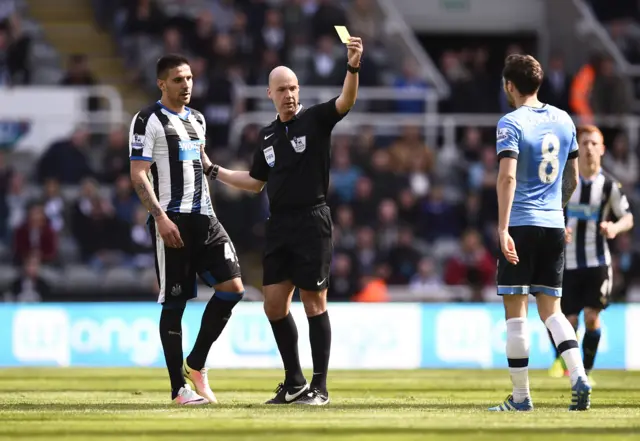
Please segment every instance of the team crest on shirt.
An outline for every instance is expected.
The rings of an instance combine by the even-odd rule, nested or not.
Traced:
[[[263,150],[263,153],[265,157],[265,159],[267,163],[270,167],[274,167],[275,163],[275,155],[274,148],[275,147],[271,146]]]
[[[306,136],[303,136],[299,137],[294,137],[291,141],[293,148],[296,153],[302,153],[306,148]]]

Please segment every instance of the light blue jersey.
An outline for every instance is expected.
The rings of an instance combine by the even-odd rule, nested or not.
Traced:
[[[568,159],[577,157],[578,149],[575,125],[566,112],[548,104],[540,108],[523,106],[501,118],[497,127],[497,153],[499,158],[509,157],[517,159],[517,168],[515,198],[512,207],[509,226],[535,226],[551,228],[565,228],[562,201],[562,175]]]

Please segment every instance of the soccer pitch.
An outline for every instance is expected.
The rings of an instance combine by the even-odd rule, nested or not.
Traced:
[[[379,371],[330,371],[329,384],[332,403],[324,408],[268,406],[260,404],[269,399],[281,376],[281,372],[272,370],[214,370],[210,372],[212,387],[222,404],[193,408],[177,407],[168,403],[168,380],[164,369],[33,369],[0,369],[0,439],[5,440],[300,440],[497,440],[501,439],[563,441],[569,436],[597,440],[640,439],[640,372],[597,371],[591,411],[585,412],[567,412],[570,396],[567,379],[551,379],[542,371],[531,372],[532,394],[536,411],[529,413],[490,413],[485,409],[502,401],[511,390],[507,371],[451,370]]]

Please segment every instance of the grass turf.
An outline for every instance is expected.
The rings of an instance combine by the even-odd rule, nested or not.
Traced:
[[[597,383],[592,398],[592,410],[585,412],[568,412],[570,393],[568,379],[551,379],[543,371],[531,372],[532,395],[536,411],[529,413],[490,413],[485,409],[502,401],[509,392],[510,384],[507,371],[454,370],[381,371],[332,371],[329,381],[332,404],[323,408],[261,405],[270,398],[282,372],[269,370],[215,370],[210,372],[210,380],[221,405],[201,407],[177,407],[169,403],[166,371],[162,369],[30,369],[0,369],[0,440],[27,440],[216,440],[414,440],[496,440],[510,436],[518,440],[566,440],[568,436],[579,436],[597,440],[640,440],[640,372],[595,371]]]

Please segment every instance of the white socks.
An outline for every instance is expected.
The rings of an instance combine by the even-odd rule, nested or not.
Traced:
[[[586,378],[586,374],[584,368],[582,359],[579,348],[575,331],[570,323],[562,313],[557,313],[552,315],[545,321],[545,325],[551,333],[554,341],[557,345],[558,351],[562,356],[569,371],[572,386],[576,384],[577,380],[581,377]]]
[[[529,351],[530,345],[529,332],[526,318],[513,318],[506,321],[507,330],[506,351],[509,366],[509,370],[513,386],[513,400],[518,403],[523,401],[530,396],[528,372]]]

